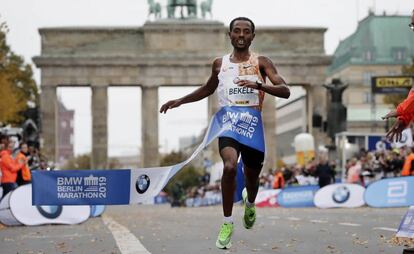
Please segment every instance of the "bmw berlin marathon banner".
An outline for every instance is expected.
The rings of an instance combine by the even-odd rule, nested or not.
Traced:
[[[228,106],[222,108],[215,114],[211,120],[207,131],[202,142],[188,159],[178,164],[172,166],[134,169],[112,170],[74,170],[52,171],[33,171],[32,199],[33,205],[116,205],[152,202],[154,198],[165,186],[172,177],[194,158],[209,144],[217,137],[231,137],[243,144],[264,152],[265,149],[264,142],[262,121],[260,111],[247,107],[240,107]]]

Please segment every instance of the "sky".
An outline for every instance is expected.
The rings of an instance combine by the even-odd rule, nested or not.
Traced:
[[[414,6],[412,0],[291,0],[287,1],[277,0],[213,0],[212,11],[213,15],[212,19],[228,24],[236,16],[246,16],[252,19],[257,26],[283,26],[324,27],[328,29],[325,35],[325,52],[332,55],[339,42],[354,32],[359,21],[365,17],[370,9],[377,14],[381,14],[385,11],[389,15],[410,15]],[[40,55],[40,37],[38,33],[38,28],[49,27],[82,26],[141,26],[147,21],[148,8],[147,1],[142,0],[1,0],[0,15],[0,21],[4,21],[8,24],[9,30],[7,41],[15,53],[23,56],[28,63],[32,63],[32,57]],[[108,95],[108,138],[109,146],[108,151],[110,156],[129,155],[136,155],[141,147],[140,118],[141,92],[139,88],[110,88]],[[200,134],[207,124],[207,104],[206,99],[190,105],[184,105],[159,117],[159,134],[160,152],[166,152],[178,149],[178,137],[196,135]],[[90,88],[58,88],[58,95],[67,108],[75,110],[75,154],[81,154],[91,152],[91,143]],[[182,96],[194,90],[194,88],[160,88],[159,93],[159,103]],[[34,67],[36,82],[40,84],[40,70]],[[165,8],[167,0],[158,0],[163,7],[163,16],[166,16]],[[128,115],[123,114],[128,106]]]

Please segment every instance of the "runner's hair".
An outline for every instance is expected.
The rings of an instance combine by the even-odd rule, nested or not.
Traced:
[[[232,31],[235,21],[241,20],[243,21],[247,21],[251,23],[252,33],[256,32],[255,31],[255,25],[252,20],[246,17],[236,17],[238,18],[234,18],[230,23],[229,27],[230,31]]]

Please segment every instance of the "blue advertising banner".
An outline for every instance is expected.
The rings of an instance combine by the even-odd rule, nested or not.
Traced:
[[[391,147],[390,143],[386,141],[385,136],[368,136],[368,148],[367,146],[368,151],[384,150],[386,149],[390,150],[391,148]]]
[[[33,172],[33,197],[32,201],[34,205],[109,205],[139,203],[154,203],[154,197],[158,195],[172,177],[194,158],[209,144],[217,137],[222,136],[234,138],[241,143],[248,146],[264,152],[264,142],[262,121],[260,111],[247,107],[222,107],[214,116],[211,120],[205,136],[202,142],[188,159],[178,164],[171,166],[147,168],[143,168],[128,170],[74,170],[52,171],[37,171]]]
[[[62,171],[50,171],[46,172],[38,171],[32,171],[33,190],[32,195],[32,203],[35,205],[53,205],[57,204],[64,205],[99,205],[106,204],[110,205],[121,204],[125,204],[129,203],[130,197],[130,170],[66,170]]]
[[[365,201],[369,206],[374,207],[398,207],[414,205],[414,175],[409,177],[390,178],[377,181],[369,185],[366,190],[364,196]]]
[[[309,185],[305,186],[301,186],[289,187],[285,188],[279,193],[277,202],[280,206],[288,208],[289,207],[313,207],[315,206],[314,201],[314,196],[317,191],[318,191],[319,187],[320,186],[314,185]]]

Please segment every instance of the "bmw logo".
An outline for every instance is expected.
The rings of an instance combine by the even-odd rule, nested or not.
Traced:
[[[137,180],[135,186],[138,193],[141,194],[145,193],[148,189],[150,185],[150,179],[147,175],[143,174],[144,175],[140,175]]]
[[[60,216],[62,212],[62,206],[36,206],[36,207],[40,214],[46,218],[50,219],[54,219]]]
[[[338,186],[334,191],[332,195],[333,200],[337,203],[341,204],[346,202],[349,198],[350,197],[350,193],[349,189],[345,186]]]

